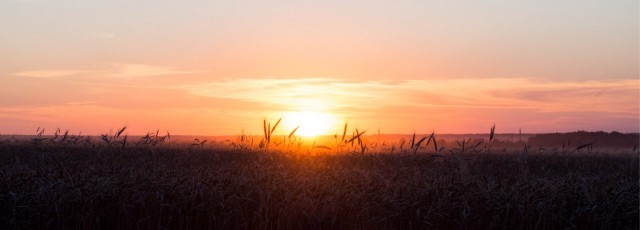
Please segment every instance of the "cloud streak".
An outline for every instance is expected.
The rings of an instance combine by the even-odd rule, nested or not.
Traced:
[[[638,102],[639,80],[589,81],[544,81],[520,78],[428,80],[384,81],[348,81],[326,78],[311,78],[309,79],[244,79],[217,81],[206,84],[189,86],[188,90],[195,95],[211,97],[235,99],[256,102],[294,109],[311,109],[316,106],[321,108],[339,111],[346,108],[373,109],[388,107],[419,107],[464,108],[527,109],[542,112],[567,112],[594,111],[616,113],[631,116],[638,116]]]
[[[156,76],[173,75],[189,74],[200,73],[199,71],[185,71],[177,70],[171,67],[159,66],[148,65],[132,64],[127,64],[123,65],[117,65],[113,73],[106,74],[106,76],[118,78],[136,78]]]
[[[38,78],[59,78],[79,76],[85,77],[102,77],[126,79],[133,79],[138,78],[159,76],[176,75],[186,75],[190,74],[203,73],[203,71],[196,71],[178,70],[172,67],[154,65],[132,64],[106,64],[102,65],[94,66],[88,68],[66,69],[53,69],[35,70],[19,72],[12,74],[16,76]]]
[[[40,78],[48,78],[65,77],[88,72],[86,70],[76,69],[51,69],[47,70],[42,70],[26,71],[15,73],[13,75],[25,77]]]

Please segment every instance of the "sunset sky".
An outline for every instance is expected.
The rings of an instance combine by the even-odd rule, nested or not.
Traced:
[[[639,4],[637,0],[599,1],[380,1],[371,0],[333,1],[180,1],[138,0],[88,1],[0,0],[0,134],[34,134],[38,127],[69,129],[72,133],[98,134],[127,125],[131,135],[158,129],[177,134],[214,135],[261,134],[263,119],[276,120],[283,116],[283,133],[299,125],[333,135],[346,122],[363,130],[380,130],[384,133],[486,133],[495,122],[497,132],[561,132],[578,130],[636,132],[640,130],[639,29]]]

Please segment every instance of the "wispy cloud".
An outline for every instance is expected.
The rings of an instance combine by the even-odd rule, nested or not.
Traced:
[[[120,78],[135,78],[157,76],[171,75],[188,74],[199,73],[203,71],[191,71],[177,70],[173,67],[159,66],[150,65],[132,64],[125,64],[121,65],[115,65],[111,73],[105,76]]]
[[[84,68],[70,69],[49,69],[25,71],[14,73],[14,75],[18,76],[38,78],[52,78],[77,76],[90,77],[104,77],[128,79],[157,76],[178,75],[182,75],[199,73],[203,73],[203,71],[182,70],[178,70],[173,67],[153,65],[133,64],[102,64]]]
[[[592,111],[618,113],[630,115],[638,115],[638,95],[640,80],[586,81],[545,81],[521,78],[426,80],[388,81],[350,81],[326,78],[311,78],[309,79],[242,79],[218,81],[206,84],[189,86],[191,93],[202,96],[236,99],[257,102],[294,109],[312,109],[316,107],[327,109],[340,110],[346,108],[372,109],[388,107],[416,107],[465,108],[526,109],[542,112],[563,112]]]
[[[13,75],[26,77],[41,78],[48,78],[63,77],[70,76],[78,74],[86,73],[87,71],[88,70],[76,69],[51,69],[47,70],[43,70],[25,71],[16,73]]]

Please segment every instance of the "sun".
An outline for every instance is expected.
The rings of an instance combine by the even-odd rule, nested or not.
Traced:
[[[288,112],[284,115],[283,120],[284,123],[289,130],[292,130],[299,126],[295,133],[297,135],[307,137],[311,137],[321,135],[327,135],[333,126],[337,125],[335,116],[331,114],[312,111],[298,111],[296,112]]]

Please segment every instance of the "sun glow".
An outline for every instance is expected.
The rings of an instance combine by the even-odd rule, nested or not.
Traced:
[[[325,113],[308,111],[301,111],[299,112],[289,112],[283,117],[283,121],[286,126],[289,130],[292,130],[299,126],[295,133],[295,135],[303,136],[308,137],[322,135],[327,135],[331,129],[337,125],[337,120],[334,115],[329,114]]]

